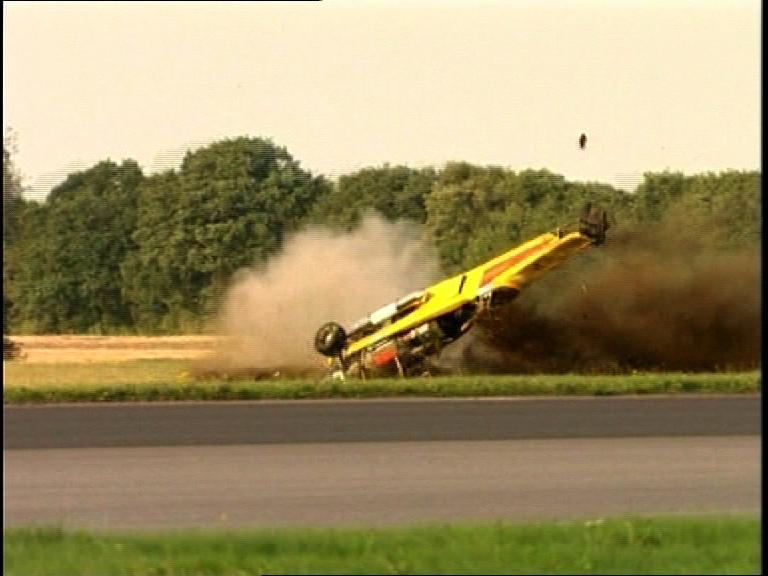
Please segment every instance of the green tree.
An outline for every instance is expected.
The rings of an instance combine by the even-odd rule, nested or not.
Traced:
[[[14,160],[14,156],[17,152],[16,135],[12,130],[7,129],[3,139],[3,334],[9,333],[11,327],[10,323],[14,305],[13,300],[9,295],[13,292],[19,265],[21,227],[23,222],[22,216],[25,206],[23,195],[22,179]]]
[[[646,172],[643,177],[643,181],[637,188],[635,192],[635,217],[636,221],[653,220],[658,220],[664,215],[666,208],[680,198],[686,188],[686,176],[681,172],[664,171],[660,173]]]
[[[610,211],[627,212],[631,204],[630,197],[606,184],[592,183],[569,183],[564,177],[545,170],[524,170],[518,173],[511,170],[493,166],[483,167],[460,162],[446,164],[426,201],[428,229],[440,253],[442,266],[447,273],[454,273],[473,266],[508,249],[515,244],[557,227],[569,228],[576,227],[582,206],[589,201],[596,202]]]
[[[286,150],[265,139],[242,137],[220,141],[187,154],[178,173],[171,172],[150,179],[140,188],[137,227],[133,237],[138,251],[123,265],[123,274],[131,294],[131,303],[139,317],[141,326],[156,325],[162,331],[198,330],[233,273],[240,268],[261,263],[279,250],[286,235],[305,224],[311,205],[328,190],[328,182],[302,169]]]
[[[698,174],[686,178],[683,191],[665,210],[664,217],[667,223],[675,227],[679,234],[690,238],[699,244],[719,249],[743,247],[757,247],[760,239],[760,173],[756,171],[742,171],[730,170],[725,172]]]
[[[128,252],[120,267],[124,299],[133,319],[135,329],[142,333],[159,333],[177,328],[180,322],[177,311],[175,294],[180,284],[179,273],[172,265],[174,260],[169,247],[174,240],[173,234],[177,227],[175,220],[179,214],[180,184],[177,172],[171,170],[146,177],[137,188],[137,207],[136,226],[131,238],[136,248]]]
[[[427,219],[426,223],[428,231],[439,251],[442,266],[446,273],[453,273],[477,264],[519,240],[530,216],[530,207],[526,199],[525,182],[513,171],[494,166],[482,167],[462,162],[453,162],[445,166],[426,201]]]
[[[426,218],[425,199],[437,177],[435,169],[430,168],[416,169],[401,165],[393,166],[386,164],[381,167],[364,168],[356,172],[340,176],[328,194],[318,200],[312,210],[311,217],[313,222],[327,225],[334,228],[349,229],[357,225],[363,213],[369,210],[375,211],[391,221],[402,219],[423,223]]]
[[[757,171],[742,171],[730,170],[717,175],[722,193],[713,196],[708,208],[716,215],[718,226],[727,231],[720,241],[727,247],[742,247],[759,248],[761,236],[761,174]]]
[[[132,329],[132,320],[122,296],[120,266],[127,253],[134,248],[131,238],[136,222],[136,188],[144,176],[134,160],[126,160],[119,165],[111,161],[104,161],[87,170],[74,173],[52,190],[44,206],[31,217],[18,291],[20,322],[34,332],[104,332]]]
[[[20,240],[9,249],[4,256],[4,275],[7,270],[11,278],[4,281],[4,290],[8,292],[10,302],[8,324],[12,332],[29,333],[41,333],[56,332],[61,311],[44,306],[54,300],[50,296],[55,289],[51,266],[55,244],[49,228],[49,217],[50,209],[47,204],[31,201],[26,203],[21,221]]]
[[[19,215],[23,202],[23,192],[22,179],[14,160],[14,156],[17,152],[16,134],[12,130],[7,129],[3,139],[3,232],[4,250],[7,242],[13,242],[18,234],[19,224]]]

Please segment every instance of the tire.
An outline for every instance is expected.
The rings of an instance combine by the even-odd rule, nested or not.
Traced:
[[[317,332],[315,338],[315,349],[321,354],[330,357],[336,357],[343,349],[346,342],[346,334],[344,328],[339,324],[335,322],[328,322],[320,327]]]
[[[595,245],[601,245],[605,240],[605,235],[608,228],[608,224],[607,213],[603,210],[590,202],[586,204],[582,212],[579,225],[579,229],[580,233],[592,239]]]

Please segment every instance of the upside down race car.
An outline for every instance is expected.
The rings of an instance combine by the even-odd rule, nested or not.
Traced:
[[[315,336],[315,349],[327,359],[330,376],[338,378],[358,378],[423,375],[435,371],[432,361],[444,347],[458,339],[470,329],[481,312],[501,306],[515,299],[524,287],[586,246],[603,244],[608,226],[607,212],[590,203],[584,206],[577,229],[569,232],[558,229],[540,235],[464,273],[444,280],[423,290],[409,294],[361,319],[348,330],[336,322],[327,322],[320,327]]]

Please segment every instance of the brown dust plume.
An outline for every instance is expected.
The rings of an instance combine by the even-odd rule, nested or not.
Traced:
[[[742,370],[758,368],[760,361],[760,259],[757,247],[725,250],[699,243],[696,230],[681,231],[672,221],[614,231],[605,245],[577,256],[567,266],[544,278],[506,309],[481,321],[484,330],[466,344],[459,354],[464,371],[528,373],[532,372],[695,371]]]

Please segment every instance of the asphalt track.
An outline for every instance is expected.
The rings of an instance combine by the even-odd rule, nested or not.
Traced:
[[[760,401],[758,395],[706,396],[537,399],[402,400],[4,406],[4,525],[51,523],[101,529],[294,525],[384,524],[426,521],[596,517],[613,514],[732,512],[760,513]]]
[[[267,443],[344,442],[399,442],[433,440],[477,440],[702,435],[747,435],[760,433],[760,402],[758,394],[708,395],[533,398],[327,400],[303,401],[115,403],[55,405],[7,405],[3,407],[4,449],[43,448],[185,446]]]

